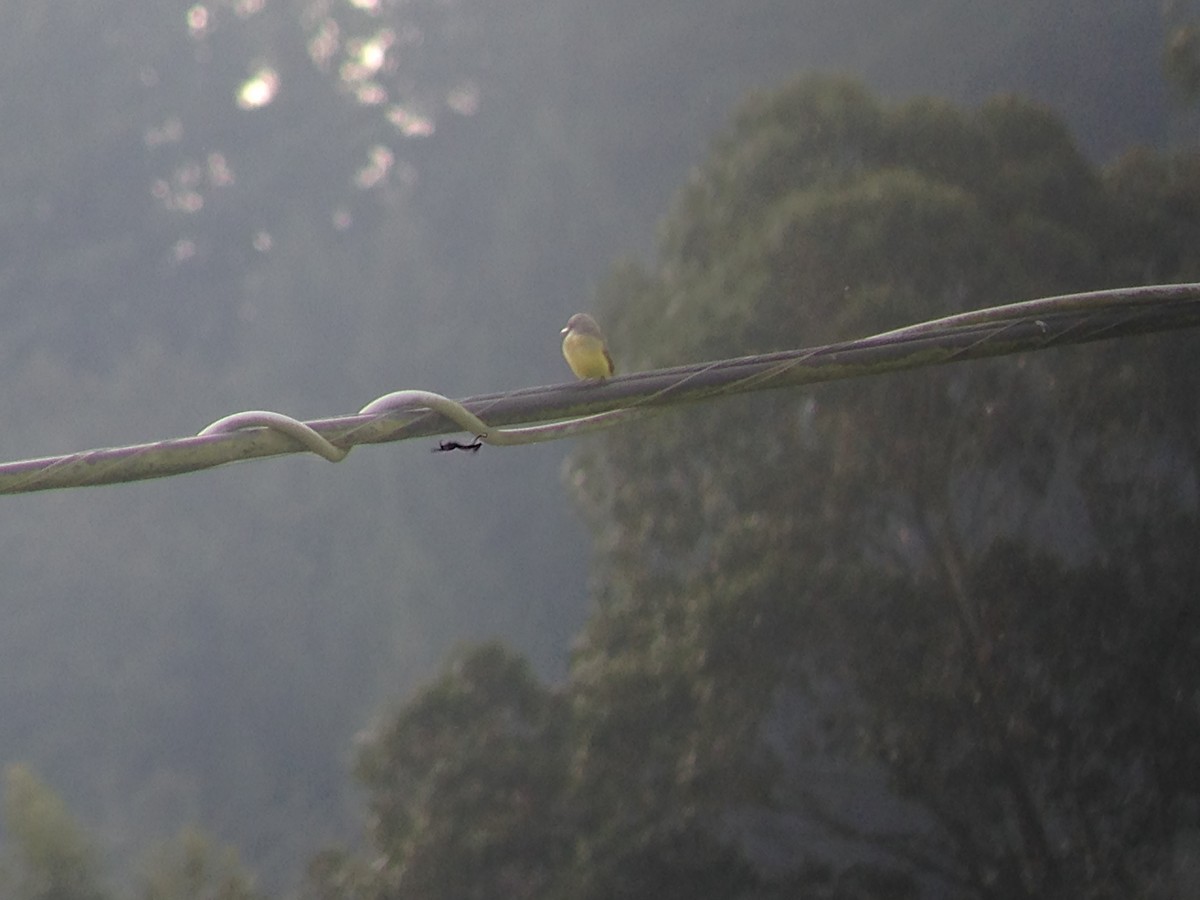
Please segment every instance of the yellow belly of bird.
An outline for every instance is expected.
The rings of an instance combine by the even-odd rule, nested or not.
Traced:
[[[614,371],[613,364],[603,341],[589,335],[570,334],[563,340],[562,351],[568,365],[579,379],[606,378],[612,375]]]

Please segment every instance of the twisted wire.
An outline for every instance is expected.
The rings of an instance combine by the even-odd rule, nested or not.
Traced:
[[[633,420],[671,406],[751,391],[789,387],[1200,325],[1200,283],[1107,290],[1032,300],[947,317],[856,340],[816,347],[641,372],[596,382],[588,381],[479,396],[457,401],[432,392],[408,389],[383,395],[350,416],[303,422],[277,412],[250,410],[223,417],[194,436],[0,464],[0,493],[15,493],[151,479],[205,469],[232,462],[309,451],[335,462],[344,459],[353,446],[445,434],[461,429],[477,437],[477,445],[453,445],[460,449],[474,449],[479,443],[512,446],[579,435]]]

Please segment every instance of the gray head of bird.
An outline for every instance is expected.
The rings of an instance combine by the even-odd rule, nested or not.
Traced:
[[[560,332],[565,335],[572,332],[581,334],[590,335],[598,338],[603,335],[598,324],[589,314],[583,313],[576,313],[568,321],[567,325]]]

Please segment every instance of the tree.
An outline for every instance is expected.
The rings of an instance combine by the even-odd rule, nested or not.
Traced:
[[[322,858],[317,885],[351,884],[355,896],[486,896],[498,885],[521,896],[917,897],[933,886],[966,897],[1169,896],[1173,847],[1198,824],[1200,749],[1196,534],[1200,480],[1194,335],[982,362],[689,409],[591,441],[577,451],[567,476],[594,528],[600,573],[596,610],[580,638],[566,685],[554,692],[536,685],[521,662],[493,645],[468,655],[366,742],[359,773],[370,793],[379,876],[349,856]],[[809,77],[747,103],[675,202],[654,268],[623,264],[600,290],[612,344],[631,369],[815,344],[998,302],[1194,271],[1200,213],[1193,160],[1138,154],[1103,172],[1089,165],[1052,114],[1011,97],[969,113],[930,99],[886,107],[851,80]]]
[[[384,865],[375,889],[387,896],[467,898],[540,896],[567,849],[570,835],[560,803],[566,765],[562,698],[538,684],[527,663],[495,644],[486,644],[460,656],[443,675],[365,742],[356,773],[371,792],[372,837]],[[322,880],[328,885],[331,873],[344,879],[346,866],[330,865],[326,857]]]
[[[185,828],[180,834],[156,849],[146,866],[139,895],[142,900],[255,900],[263,895],[255,891],[252,878],[243,869],[234,850],[214,846],[210,838],[195,828]]]
[[[1200,31],[1193,17],[1188,14],[1185,3],[1180,0],[1169,0],[1164,4],[1163,15],[1167,30],[1167,36],[1163,50],[1163,69],[1167,78],[1185,101],[1194,102],[1200,94]]]
[[[1194,617],[1197,457],[1195,338],[1186,337],[1022,358],[723,405],[610,436],[578,453],[570,478],[597,527],[603,589],[571,674],[575,706],[596,736],[642,734],[639,723],[663,722],[652,741],[624,751],[663,775],[640,812],[649,821],[683,808],[715,824],[736,806],[777,804],[907,871],[981,897],[1163,893],[1175,835],[1191,826],[1198,716],[1178,704],[1196,682]],[[1141,157],[1100,174],[1085,161],[1054,116],[1019,100],[1001,97],[971,115],[928,100],[885,109],[851,81],[806,79],[747,104],[675,205],[654,272],[626,268],[605,289],[613,344],[644,367],[819,343],[994,303],[1196,270],[1193,160]],[[905,828],[882,835],[879,818],[839,810],[854,775],[884,772],[891,794],[911,804]],[[841,769],[843,785],[824,792],[804,787],[804,776],[823,765]],[[592,772],[616,791],[627,774],[598,764]],[[783,751],[765,737],[791,733]]]
[[[108,895],[101,885],[94,849],[84,832],[71,816],[62,800],[27,767],[20,764],[10,764],[4,770],[4,803],[5,825],[11,841],[12,871],[5,871],[5,895],[25,900],[101,900]]]

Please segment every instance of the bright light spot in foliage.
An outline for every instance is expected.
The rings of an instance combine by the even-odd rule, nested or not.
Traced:
[[[248,18],[260,12],[265,6],[265,0],[238,0],[234,5],[235,14],[242,18]]]
[[[238,106],[243,109],[255,109],[263,107],[271,103],[278,92],[280,79],[278,73],[270,67],[263,67],[242,85],[238,91],[237,100]]]
[[[406,137],[428,137],[434,133],[435,127],[432,119],[400,106],[392,106],[387,113],[387,117],[391,124]]]
[[[204,37],[207,32],[209,24],[209,13],[207,7],[201,4],[196,4],[189,8],[186,15],[189,33],[192,38],[197,39]]]
[[[355,88],[354,95],[358,103],[365,106],[377,106],[387,101],[387,92],[381,85],[373,81],[367,81],[360,84]]]
[[[209,184],[216,187],[225,187],[233,184],[235,179],[233,174],[224,155],[218,152],[211,152],[207,158],[207,172]]]
[[[390,29],[382,29],[370,40],[363,43],[359,49],[358,56],[360,65],[366,70],[373,74],[378,72],[383,66],[386,61],[388,50],[395,41],[395,33]]]
[[[355,177],[356,186],[364,190],[374,187],[386,178],[395,161],[394,155],[390,149],[382,145],[375,145],[369,152],[369,163],[359,170]]]
[[[375,78],[388,66],[388,51],[396,39],[395,33],[389,29],[382,29],[370,39],[351,43],[347,48],[350,55],[340,66],[339,76],[343,82],[350,86],[359,103],[365,105],[379,105],[387,100],[387,91]]]
[[[340,43],[340,29],[337,22],[330,18],[326,18],[319,26],[308,43],[308,51],[311,59],[323,70],[327,68],[338,51]]]

